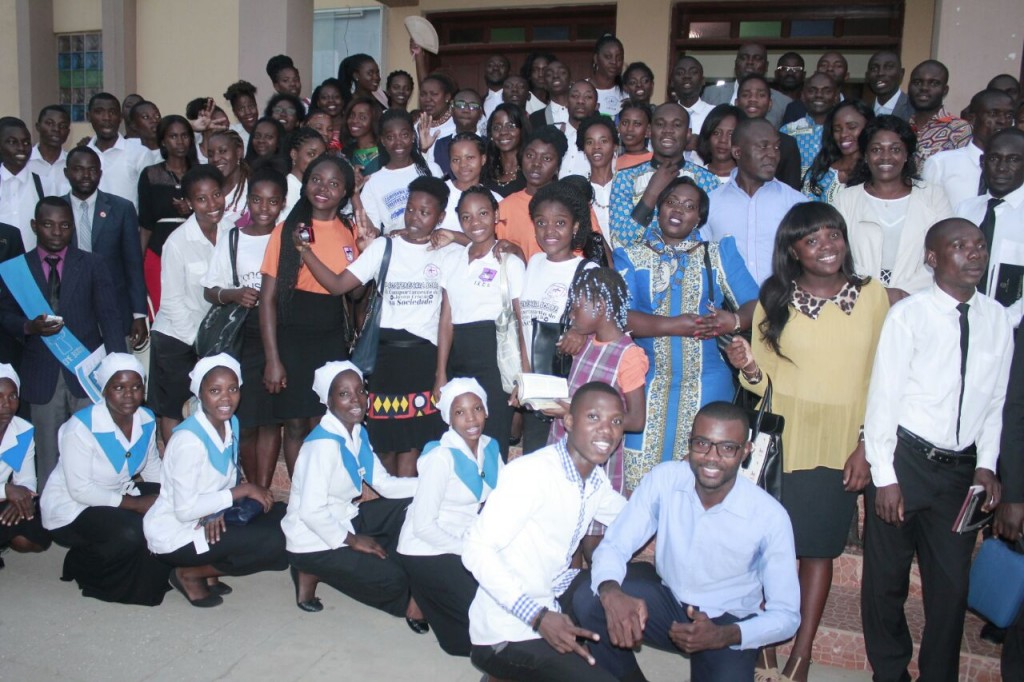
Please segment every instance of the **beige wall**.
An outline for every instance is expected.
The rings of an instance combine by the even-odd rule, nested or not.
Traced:
[[[102,21],[101,0],[52,0],[54,15],[54,33],[66,33],[84,31],[99,31],[102,27]]]
[[[19,115],[20,110],[19,83],[17,25],[17,0],[0,0],[0,115]]]

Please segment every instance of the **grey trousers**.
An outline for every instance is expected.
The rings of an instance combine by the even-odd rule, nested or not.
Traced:
[[[49,402],[30,404],[31,420],[35,428],[36,463],[38,482],[38,491],[42,491],[49,476],[57,465],[59,453],[58,448],[58,430],[74,413],[92,404],[88,398],[77,398],[69,390],[62,371],[58,375],[54,393]]]

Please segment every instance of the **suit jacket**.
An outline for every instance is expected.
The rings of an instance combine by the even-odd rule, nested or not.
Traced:
[[[1017,331],[1003,416],[1003,426],[1001,435],[1000,454],[998,466],[1003,489],[1002,501],[1008,503],[1024,503],[1024,324]]]
[[[108,352],[127,352],[125,336],[111,278],[103,257],[83,251],[69,244],[62,272],[58,313],[63,317],[66,327],[91,351],[104,344]],[[28,319],[5,286],[0,294],[0,325],[8,333],[23,342],[24,350],[20,372],[22,398],[28,402],[38,404],[48,402],[54,395],[58,374],[63,371],[65,383],[73,395],[82,398],[87,397],[75,376],[61,365],[38,335],[24,335],[24,326]],[[48,290],[37,249],[33,249],[26,256],[27,266],[44,296]]]
[[[735,85],[735,81],[731,81],[722,85],[710,86],[705,87],[701,96],[706,102],[714,105],[731,103]],[[785,111],[792,99],[774,89],[770,89],[772,106],[765,117],[777,128],[781,127]]]
[[[129,333],[134,312],[144,316],[147,312],[146,289],[143,272],[143,259],[141,249],[138,216],[134,204],[123,198],[98,190],[91,225],[90,251],[103,258],[112,281],[117,302],[117,310],[121,318],[124,336]],[[77,200],[68,193],[63,198],[71,203]]]
[[[798,191],[802,190],[801,160],[799,148],[795,139],[791,136],[780,131],[780,160],[774,177]]]
[[[21,231],[16,227],[8,224],[0,223],[0,263],[20,255],[25,253]],[[18,340],[0,328],[0,362],[11,364],[17,372],[19,370],[22,351],[21,345]],[[0,280],[0,289],[5,288]]]
[[[907,94],[900,90],[898,98],[893,110],[892,115],[896,116],[905,121],[909,122],[914,111],[910,102]]]

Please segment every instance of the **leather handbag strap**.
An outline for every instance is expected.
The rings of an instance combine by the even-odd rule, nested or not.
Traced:
[[[229,233],[229,251],[232,273],[232,279],[234,287],[238,288],[240,284],[237,272],[237,255],[239,239],[239,227],[233,227]]]
[[[392,253],[393,243],[391,238],[385,237],[386,243],[377,279],[377,290],[381,296],[383,294],[387,275],[389,268]]]

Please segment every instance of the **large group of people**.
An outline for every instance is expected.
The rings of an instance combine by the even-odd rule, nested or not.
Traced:
[[[195,607],[216,607],[233,591],[220,577],[289,569],[299,609],[322,611],[319,582],[397,617],[498,680],[643,680],[633,649],[641,643],[689,656],[694,680],[809,680],[815,639],[831,588],[833,562],[847,546],[860,492],[865,492],[863,610],[866,651],[877,681],[906,680],[913,650],[904,612],[911,561],[918,557],[927,622],[918,659],[923,680],[956,680],[975,534],[949,531],[970,486],[982,486],[996,534],[1012,542],[1024,536],[1024,346],[1013,342],[1024,308],[1024,108],[1017,79],[998,74],[955,116],[944,108],[949,70],[933,59],[913,68],[906,94],[900,55],[882,50],[868,60],[865,101],[852,97],[844,55],[830,50],[807,73],[801,54],[785,53],[770,80],[765,46],[746,43],[736,53],[734,82],[708,87],[696,56],[679,57],[662,103],[649,66],[626,62],[623,43],[609,34],[595,42],[592,70],[574,74],[555,54],[531,53],[517,74],[502,54],[486,60],[484,92],[429,69],[423,48],[411,43],[416,72],[383,75],[372,56],[352,55],[305,100],[300,71],[286,55],[268,60],[271,96],[242,80],[223,93],[235,121],[203,92],[173,116],[138,95],[95,94],[86,108],[93,135],[68,151],[69,113],[55,104],[39,111],[36,144],[25,121],[0,117],[0,545],[22,553],[67,547],[63,576],[90,598],[153,606],[174,588]],[[745,470],[754,444],[739,388],[784,417],[782,487],[771,496]],[[517,375],[555,365],[566,357],[568,397],[528,409]],[[1024,679],[1024,614],[1003,634],[1005,679]],[[292,484],[286,504],[269,491],[281,452]],[[654,565],[632,558],[656,536]],[[774,646],[793,639],[791,656],[781,665]],[[554,348],[538,341],[555,327]]]

